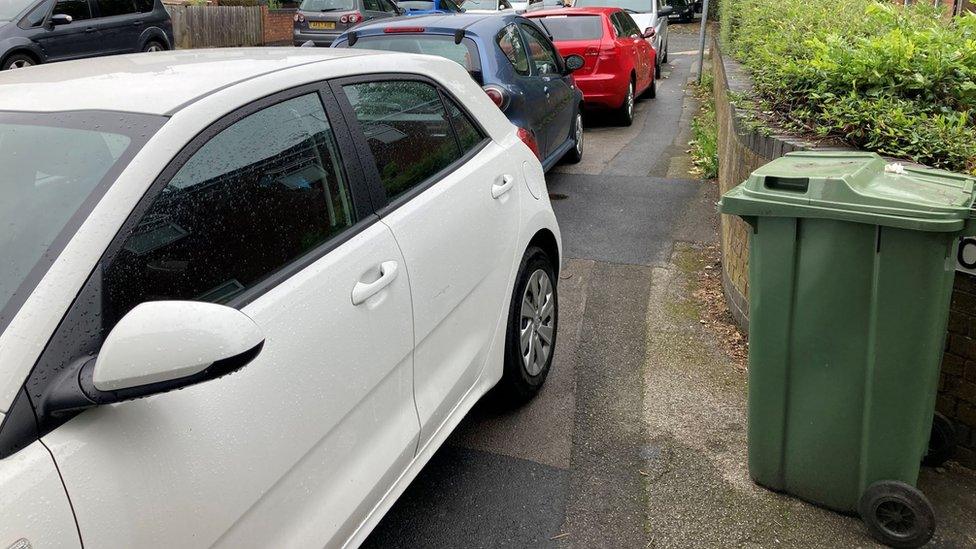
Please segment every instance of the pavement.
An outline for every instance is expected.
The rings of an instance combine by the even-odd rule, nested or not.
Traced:
[[[560,332],[552,369],[545,387],[534,400],[516,410],[504,407],[490,397],[479,403],[401,497],[363,546],[372,548],[525,547],[874,547],[861,522],[755,486],[747,476],[745,435],[746,375],[720,350],[715,337],[702,326],[694,294],[697,271],[704,266],[702,248],[717,241],[716,186],[690,176],[687,149],[690,121],[698,106],[687,89],[696,60],[697,26],[672,26],[669,61],[655,99],[639,101],[633,126],[617,128],[597,114],[587,117],[583,162],[558,166],[546,177],[563,236],[565,258],[560,278]],[[919,484],[938,510],[940,523],[933,547],[976,547],[976,473],[952,464],[946,469],[923,471]]]

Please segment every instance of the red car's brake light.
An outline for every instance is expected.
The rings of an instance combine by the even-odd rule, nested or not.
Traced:
[[[389,27],[384,29],[384,33],[390,33],[388,34],[397,33],[421,33],[425,31],[425,27]]]
[[[518,128],[517,134],[523,143],[534,153],[537,158],[541,159],[539,147],[536,139],[532,131],[524,128]]]

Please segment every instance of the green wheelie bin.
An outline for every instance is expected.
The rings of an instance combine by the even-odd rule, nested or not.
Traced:
[[[917,547],[929,541],[935,529],[934,510],[915,484],[929,444],[959,236],[972,226],[975,178],[938,170],[907,168],[872,153],[848,152],[792,152],[756,170],[747,181],[725,193],[720,202],[720,212],[740,216],[750,225],[750,335],[748,429],[749,471],[756,483],[841,512],[859,513],[873,536],[893,547]]]

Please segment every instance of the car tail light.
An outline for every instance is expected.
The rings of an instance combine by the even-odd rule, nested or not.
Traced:
[[[305,22],[305,16],[301,13],[296,13],[294,17],[294,22],[303,23]]]
[[[425,27],[389,27],[384,29],[384,33],[392,34],[395,33],[421,33],[425,31]]]
[[[483,88],[486,94],[499,109],[503,110],[507,106],[506,103],[507,96],[503,89],[496,86],[488,85]]]
[[[530,130],[523,128],[518,128],[517,134],[523,143],[534,153],[537,158],[541,159],[540,151],[534,133]]]
[[[349,14],[340,16],[340,22],[344,24],[354,24],[359,22],[363,20],[363,16],[360,13],[357,12]]]

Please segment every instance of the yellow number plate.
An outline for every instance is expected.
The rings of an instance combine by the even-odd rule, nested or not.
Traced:
[[[309,22],[309,26],[311,29],[326,30],[331,30],[335,29],[335,22],[327,21],[328,22],[316,21]]]

